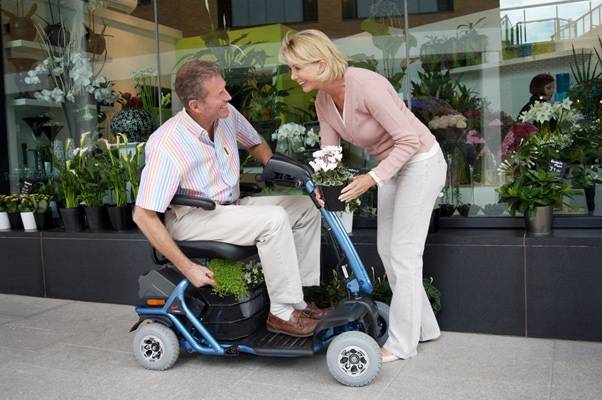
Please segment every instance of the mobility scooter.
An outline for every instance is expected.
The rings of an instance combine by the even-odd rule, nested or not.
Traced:
[[[301,338],[269,332],[265,327],[268,299],[264,289],[253,291],[246,302],[225,301],[212,296],[210,288],[195,288],[171,266],[143,274],[139,279],[141,304],[135,308],[140,320],[130,330],[137,330],[133,343],[134,358],[146,369],[165,370],[174,365],[181,349],[212,356],[236,356],[243,352],[259,356],[284,357],[311,356],[327,348],[326,359],[329,371],[338,382],[351,386],[363,386],[372,382],[379,373],[382,361],[380,347],[387,339],[388,317],[388,305],[371,300],[372,283],[352,243],[335,212],[322,208],[315,198],[311,173],[308,167],[285,156],[275,154],[258,177],[267,182],[282,185],[303,187],[311,197],[315,205],[319,208],[338,259],[337,268],[348,294],[330,313],[319,322],[312,336]],[[177,244],[189,258],[209,260],[213,258],[241,261],[257,256],[256,246],[240,246],[214,241],[184,241]],[[212,200],[178,196],[174,197],[172,204],[186,205],[211,210],[216,207]],[[154,263],[164,264],[168,262],[153,250]]]

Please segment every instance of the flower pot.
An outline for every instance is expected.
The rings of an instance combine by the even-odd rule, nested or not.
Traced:
[[[132,208],[131,203],[123,207],[111,206],[107,206],[107,210],[109,215],[110,222],[114,230],[121,231],[125,231],[133,228],[134,226],[132,215]]]
[[[503,214],[507,207],[507,205],[502,203],[495,203],[491,204],[486,204],[483,209],[484,214],[487,216],[500,216]]]
[[[440,210],[440,216],[443,217],[448,217],[452,216],[456,209],[455,205],[451,204],[440,204],[439,208]]]
[[[76,207],[74,208],[60,208],[60,213],[63,221],[65,232],[80,232],[84,230],[85,224],[84,219],[84,215],[80,207]]]
[[[353,226],[353,216],[354,212],[352,210],[351,212],[345,211],[339,211],[337,213],[346,232],[346,233],[350,234],[352,232]]]
[[[20,212],[23,225],[25,231],[37,231],[37,227],[33,212]]]
[[[431,218],[430,219],[428,233],[433,233],[438,232],[439,228],[440,212],[440,208],[436,208],[432,210]]]
[[[345,202],[339,200],[338,198],[341,194],[341,191],[344,185],[336,186],[326,186],[318,185],[323,199],[325,203],[325,208],[330,211],[344,211],[346,206]]]
[[[10,35],[12,40],[21,40],[34,41],[36,37],[36,31],[34,22],[31,18],[23,17],[12,17],[9,22]]]
[[[5,212],[0,212],[0,231],[7,231],[11,229],[10,220],[9,222],[8,214]]]
[[[595,199],[596,189],[595,185],[587,186],[584,190],[585,196],[588,212],[589,215],[593,215],[593,213],[595,209]]]
[[[88,227],[90,231],[95,232],[99,232],[107,229],[107,210],[103,207],[84,207],[85,214]]]
[[[23,226],[21,217],[19,212],[8,212],[8,217],[10,224],[12,230],[18,230],[23,229]]]
[[[34,216],[38,230],[47,230],[53,228],[54,225],[52,219],[52,212],[48,211],[44,213],[34,213]]]
[[[99,55],[105,52],[106,48],[106,41],[104,35],[97,33],[93,32],[93,31],[86,27],[86,32],[85,36],[83,40],[86,51],[90,53]]]
[[[471,206],[471,204],[461,204],[457,206],[457,209],[460,215],[464,217],[468,217]]]
[[[551,234],[552,228],[553,207],[551,206],[536,207],[533,219],[531,219],[525,216],[526,227],[529,234],[535,236],[546,236]]]
[[[54,24],[50,24],[45,27],[45,31],[49,41],[51,45],[61,47],[65,47],[69,43],[70,39],[70,34],[69,30],[67,30],[65,26],[60,23],[56,23]]]
[[[135,142],[145,141],[152,132],[153,130],[153,117],[143,109],[135,108],[124,108],[113,116],[111,123],[111,131],[115,134],[122,133],[126,134],[128,141]]]

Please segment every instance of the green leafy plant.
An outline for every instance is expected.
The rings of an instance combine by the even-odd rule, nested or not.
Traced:
[[[9,196],[5,196],[5,198],[6,212],[11,213],[18,213],[19,211],[19,205],[20,199],[19,195],[7,195]]]
[[[7,195],[0,195],[0,212],[5,212],[7,211],[6,200]]]
[[[18,208],[20,212],[37,212],[37,202],[36,202],[28,195],[20,195],[19,198],[19,203]]]
[[[68,139],[60,150],[62,154],[56,155],[53,159],[53,163],[54,169],[57,175],[58,181],[64,200],[65,208],[74,208],[78,206],[81,199],[81,184],[77,173],[76,164],[74,160],[74,151],[71,139]]]
[[[123,134],[118,134],[116,140],[115,146],[111,146],[106,139],[101,139],[100,142],[104,144],[105,151],[104,153],[105,161],[107,166],[106,175],[109,189],[116,206],[119,207],[123,207],[127,205],[127,185],[129,178],[127,169],[122,160],[120,153],[121,146],[123,141],[127,141]]]
[[[45,214],[48,210],[51,197],[49,195],[38,193],[35,194],[33,194],[29,195],[31,201],[35,203],[35,212],[41,214]]]
[[[208,265],[214,274],[214,278],[217,284],[212,290],[213,294],[222,297],[234,295],[239,301],[249,295],[249,290],[258,286],[263,283],[263,276],[260,264],[256,261],[252,261],[245,263],[228,260],[218,259],[212,259]]]
[[[121,161],[125,169],[130,185],[130,197],[134,202],[137,196],[140,183],[140,175],[144,160],[144,149],[145,143],[141,142],[136,145],[135,151],[131,151],[127,150],[121,154]],[[128,144],[127,137],[121,134],[124,146]]]

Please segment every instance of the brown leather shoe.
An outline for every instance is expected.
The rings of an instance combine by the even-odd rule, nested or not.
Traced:
[[[279,318],[270,313],[268,315],[266,326],[267,330],[274,333],[280,333],[297,337],[305,337],[312,336],[314,329],[319,321],[305,316],[302,311],[294,310],[289,320],[287,321]]]
[[[306,308],[302,311],[304,315],[305,316],[312,319],[316,320],[320,320],[333,310],[332,306],[327,308],[322,309],[318,308],[314,303],[308,303]]]

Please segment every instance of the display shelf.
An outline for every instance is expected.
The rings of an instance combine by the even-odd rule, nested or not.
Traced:
[[[510,66],[519,65],[541,61],[550,61],[573,56],[573,50],[563,50],[554,52],[540,54],[504,60],[497,62],[488,62],[476,65],[454,68],[449,70],[450,74],[459,74],[484,70],[495,68],[499,68],[501,70]],[[592,48],[584,48],[582,49],[574,49],[578,57],[582,57],[581,52],[583,51],[585,57],[590,57],[592,54]]]
[[[10,101],[10,105],[17,107],[30,107],[53,108],[61,108],[61,105],[57,103],[49,102],[42,100],[27,98],[17,98],[19,99],[14,99]],[[106,112],[112,111],[115,109],[110,106],[100,106],[101,111]],[[88,104],[88,107],[96,107],[96,105],[92,104]]]
[[[42,59],[46,55],[44,50],[41,47],[41,43],[39,42],[23,40],[19,39],[20,40],[12,40],[4,43],[5,58],[23,58]],[[95,54],[87,52],[86,53],[93,62],[107,62],[111,60],[108,56],[105,60],[104,54]],[[61,47],[53,47],[53,50],[60,51]]]

